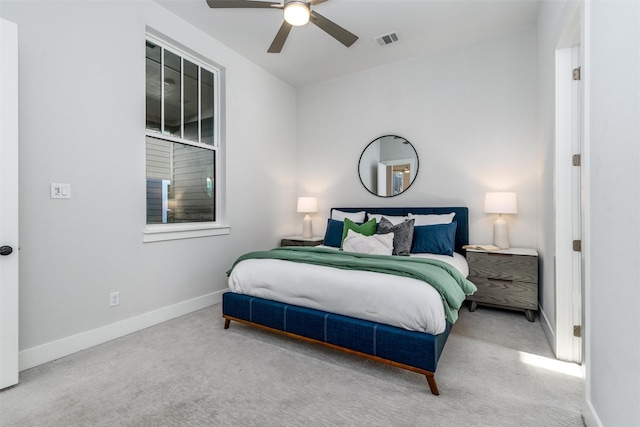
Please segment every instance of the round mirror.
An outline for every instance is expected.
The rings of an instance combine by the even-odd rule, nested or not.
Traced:
[[[378,138],[369,143],[360,156],[359,165],[359,176],[362,183],[369,192],[381,197],[392,197],[398,195],[407,190],[416,178],[418,170],[418,155],[412,144],[402,137],[395,135],[387,135]]]

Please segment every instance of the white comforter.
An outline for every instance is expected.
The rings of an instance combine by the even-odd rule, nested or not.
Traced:
[[[228,281],[230,290],[234,292],[363,319],[403,328],[409,330],[438,334],[445,330],[446,322],[442,299],[439,293],[431,286],[420,280],[372,272],[347,270],[288,261],[268,259],[247,259],[239,263],[233,270]],[[456,253],[453,257],[421,254],[420,256],[444,260],[460,270],[464,275],[468,275],[468,266],[464,257]]]

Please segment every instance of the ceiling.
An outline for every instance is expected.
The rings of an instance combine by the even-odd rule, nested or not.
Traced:
[[[316,83],[407,58],[450,49],[513,32],[536,23],[539,0],[329,0],[312,8],[319,13],[358,36],[358,40],[348,49],[312,23],[293,28],[280,54],[266,53],[284,18],[280,9],[210,9],[205,0],[155,0],[160,4],[227,46],[295,87]],[[392,32],[397,33],[400,41],[380,48],[373,39]]]

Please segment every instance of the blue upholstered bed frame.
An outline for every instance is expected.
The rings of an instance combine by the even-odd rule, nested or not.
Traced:
[[[439,394],[434,375],[440,357],[452,326],[448,321],[445,331],[437,335],[405,330],[401,328],[355,318],[230,292],[223,294],[223,314],[226,330],[232,320],[307,341],[313,342],[422,374],[426,376],[431,392],[435,395]],[[357,212],[362,210],[372,213],[391,215],[424,214],[438,214],[456,212],[454,219],[457,223],[455,247],[456,252],[463,253],[462,245],[468,244],[468,209],[464,207],[448,207],[422,208],[335,208],[342,211]]]

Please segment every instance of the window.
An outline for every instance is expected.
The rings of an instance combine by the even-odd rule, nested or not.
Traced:
[[[147,233],[152,225],[189,223],[217,223],[220,211],[218,192],[221,190],[219,181],[220,143],[220,70],[204,61],[154,37],[148,37],[146,44],[146,212]]]

